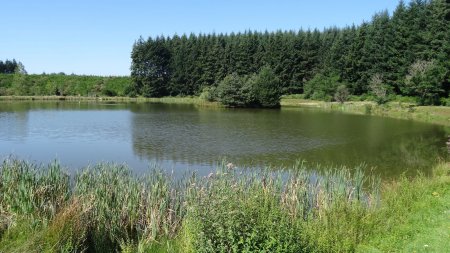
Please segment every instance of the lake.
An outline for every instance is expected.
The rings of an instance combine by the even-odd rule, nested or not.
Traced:
[[[278,110],[252,109],[229,109],[169,104],[78,102],[59,101],[43,102],[0,102],[0,155],[2,160],[12,155],[18,158],[45,164],[56,159],[73,172],[82,167],[100,162],[126,163],[138,173],[145,173],[152,165],[157,164],[176,173],[182,173],[188,170],[197,170],[202,174],[208,173],[215,164],[225,158],[239,167],[290,166],[298,159],[304,159],[311,164],[356,166],[365,163],[368,169],[386,178],[395,177],[402,173],[429,172],[430,168],[439,158],[448,155],[445,144],[448,130],[441,126],[410,121],[362,115],[354,115],[303,108],[283,108]]]

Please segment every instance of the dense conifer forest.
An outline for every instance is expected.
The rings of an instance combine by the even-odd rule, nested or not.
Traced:
[[[132,52],[131,76],[134,82],[126,91],[130,94],[152,97],[204,94],[211,99],[220,101],[228,99],[220,96],[221,83],[226,82],[236,91],[231,97],[246,105],[245,98],[262,92],[253,92],[254,87],[246,83],[263,70],[267,74],[273,73],[271,88],[280,92],[272,92],[276,97],[280,94],[304,93],[306,98],[325,100],[346,100],[346,94],[372,98],[381,103],[385,102],[394,95],[411,96],[415,97],[419,104],[440,104],[440,99],[448,97],[449,90],[450,48],[450,23],[449,4],[444,0],[414,0],[408,3],[401,1],[392,14],[384,11],[375,14],[370,21],[342,28],[333,27],[322,30],[309,30],[264,32],[248,31],[242,33],[220,34],[198,34],[151,37],[146,40],[141,37],[135,42]]]

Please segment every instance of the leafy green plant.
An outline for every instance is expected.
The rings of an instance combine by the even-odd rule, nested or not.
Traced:
[[[339,85],[336,89],[336,91],[334,95],[334,99],[338,102],[343,103],[348,100],[349,96],[349,92],[346,86],[344,85]]]
[[[333,97],[336,93],[338,87],[345,84],[342,83],[339,75],[335,74],[331,74],[327,75],[323,74],[316,74],[314,78],[305,83],[304,88],[304,93],[306,98],[310,98],[316,100],[332,101]]]
[[[281,92],[280,81],[273,71],[273,70],[268,67],[264,67],[256,74],[249,76],[240,76],[236,73],[226,76],[219,84],[216,90],[217,94],[217,98],[223,105],[231,107],[264,107],[271,108],[280,106]]]
[[[243,77],[239,76],[236,72],[232,74],[228,75],[221,81],[217,87],[217,94],[219,102],[226,106],[233,107],[243,107],[246,105],[244,97],[241,90],[244,85],[245,81]]]
[[[439,104],[439,100],[440,94],[444,91],[441,85],[446,76],[447,70],[436,61],[428,61],[418,60],[410,66],[408,75],[405,78],[405,84],[404,89],[408,94],[416,96],[417,100],[420,105]]]

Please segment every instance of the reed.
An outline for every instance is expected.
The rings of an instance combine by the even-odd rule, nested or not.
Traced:
[[[146,176],[137,176],[125,165],[103,163],[85,168],[71,178],[58,163],[54,162],[46,166],[40,166],[16,159],[6,159],[0,167],[0,252],[71,252],[75,251],[106,252],[118,251],[133,252],[171,251],[176,252],[303,252],[355,251],[360,244],[369,242],[372,235],[384,231],[383,215],[388,214],[394,217],[387,219],[392,225],[405,211],[402,206],[414,201],[414,193],[395,195],[398,200],[391,196],[383,202],[380,196],[382,187],[378,179],[364,175],[364,166],[351,169],[311,167],[300,161],[291,168],[285,169],[264,168],[259,170],[236,169],[223,162],[208,176],[200,177],[194,173],[188,173],[179,180],[155,166]],[[408,188],[408,192],[412,192],[415,184],[402,181]]]

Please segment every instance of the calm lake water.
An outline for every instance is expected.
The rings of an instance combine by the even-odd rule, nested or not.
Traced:
[[[46,163],[56,159],[73,171],[87,165],[104,161],[129,164],[138,174],[147,171],[150,164],[158,164],[166,169],[181,173],[187,169],[199,170],[201,174],[211,170],[213,165],[224,158],[240,167],[249,166],[290,166],[299,158],[313,164],[355,166],[363,163],[384,177],[394,177],[406,171],[411,173],[421,170],[426,172],[437,159],[446,155],[445,141],[448,131],[444,127],[410,121],[359,115],[353,115],[300,108],[284,108],[279,110],[229,109],[203,108],[191,105],[176,105],[141,103],[62,102],[0,102],[0,158],[5,159],[10,155],[40,163]]]

